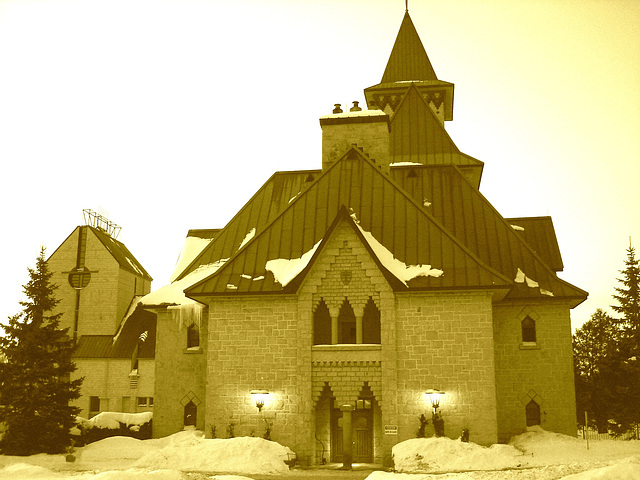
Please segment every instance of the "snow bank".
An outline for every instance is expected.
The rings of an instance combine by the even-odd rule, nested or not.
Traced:
[[[564,477],[562,480],[609,480],[613,479],[618,480],[640,480],[640,457],[636,457],[625,461],[601,468],[594,469]]]
[[[215,472],[237,472],[245,474],[276,474],[288,472],[290,468],[284,463],[293,453],[290,449],[272,441],[254,437],[241,437],[229,439],[203,439],[202,432],[190,431],[185,431],[170,437],[164,442],[164,446],[143,456],[133,465],[138,467],[163,468],[181,470]]]
[[[111,461],[136,460],[149,453],[158,450],[158,447],[148,441],[144,441],[129,437],[121,436],[113,436],[92,443],[82,448],[78,449],[78,457],[83,463],[88,462],[98,462],[102,463]]]
[[[493,445],[489,447],[485,447],[472,443],[466,443],[459,440],[454,440],[444,437],[416,438],[399,443],[393,447],[392,453],[396,470],[402,472],[436,472],[474,470],[494,470],[519,466],[522,462],[522,452],[512,446],[506,445]]]
[[[121,424],[128,426],[140,426],[152,420],[153,413],[151,412],[132,413],[110,412],[101,412],[90,419],[86,421],[83,421],[83,427],[106,429],[119,429]]]
[[[575,437],[547,431],[538,426],[528,428],[527,432],[512,438],[509,444],[525,453],[527,465],[541,465],[588,462],[595,459],[604,460],[620,459],[640,454],[640,441],[630,441],[598,440],[589,442],[589,450],[585,440]]]

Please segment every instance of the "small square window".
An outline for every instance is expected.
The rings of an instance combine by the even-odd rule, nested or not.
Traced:
[[[153,397],[137,397],[137,403],[138,407],[153,407]]]

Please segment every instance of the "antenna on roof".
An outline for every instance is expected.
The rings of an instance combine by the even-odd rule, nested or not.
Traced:
[[[121,227],[113,222],[112,222],[102,215],[90,209],[83,209],[83,215],[85,224],[93,227],[103,231],[110,235],[114,240],[118,236],[121,230]]]

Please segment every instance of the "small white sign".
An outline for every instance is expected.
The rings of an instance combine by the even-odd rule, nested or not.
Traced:
[[[397,435],[398,433],[398,426],[396,425],[385,425],[384,427],[384,431],[385,435]]]

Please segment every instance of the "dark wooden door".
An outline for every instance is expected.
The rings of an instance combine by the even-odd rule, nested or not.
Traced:
[[[354,463],[373,463],[373,413],[371,409],[366,410],[355,410],[352,414],[352,427],[353,459]],[[331,413],[331,461],[338,463],[343,462],[343,443],[342,412],[338,409],[333,409]]]

